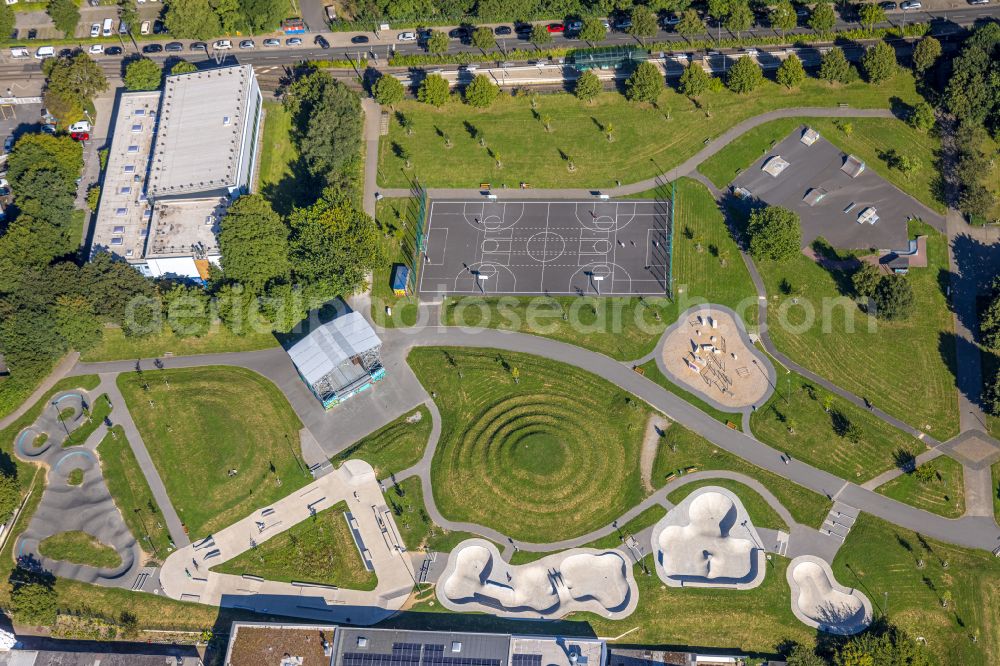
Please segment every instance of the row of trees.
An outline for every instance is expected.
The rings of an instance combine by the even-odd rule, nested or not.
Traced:
[[[825,640],[819,650],[796,644],[792,645],[786,658],[787,666],[928,666],[931,662],[926,648],[902,629],[889,622],[884,616],[875,620],[867,631],[848,638]]]
[[[288,4],[283,0],[167,0],[164,18],[165,24],[172,35],[178,38],[199,39],[210,39],[222,34],[251,33],[263,33],[275,30],[288,11]]]
[[[93,96],[107,90],[108,82],[102,70],[91,57],[80,50],[68,57],[50,58],[43,61],[42,70],[46,77],[44,97],[45,105],[52,114],[58,118],[64,127],[84,118],[84,110],[93,109]]]

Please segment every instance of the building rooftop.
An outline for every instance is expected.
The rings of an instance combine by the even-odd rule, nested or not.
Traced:
[[[380,630],[346,627],[338,627],[333,666],[508,666],[511,638],[505,634],[409,631],[401,630]]]
[[[153,212],[146,257],[197,256],[217,256],[219,252],[217,237],[221,220],[230,202],[227,196],[221,196],[202,199],[164,200],[156,201]]]
[[[354,357],[381,345],[380,340],[370,325],[359,312],[349,312],[335,318],[331,321],[316,327],[305,337],[289,348],[288,353],[303,379],[310,385],[315,385]],[[362,367],[361,372],[367,373]]]
[[[241,138],[253,80],[252,66],[246,65],[203,70],[198,72],[167,77],[164,88],[159,133],[150,169],[149,194],[152,198],[221,190],[235,186],[239,167]]]
[[[108,250],[129,260],[138,260],[144,255],[151,212],[143,188],[155,135],[160,95],[159,91],[123,93],[120,97],[117,120],[114,126],[102,188],[100,204],[94,228],[93,250]]]
[[[604,643],[596,639],[567,637],[554,640],[549,637],[514,636],[511,640],[511,666],[604,666]]]
[[[0,666],[198,666],[202,661],[196,657],[170,656],[159,654],[142,654],[79,652],[52,650],[15,650],[8,652],[0,652]]]
[[[225,662],[225,666],[284,666],[292,664],[299,666],[327,666],[331,665],[332,646],[334,639],[334,626],[328,626],[234,623]]]

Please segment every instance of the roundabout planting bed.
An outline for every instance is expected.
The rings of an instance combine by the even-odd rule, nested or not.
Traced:
[[[409,354],[409,363],[428,391],[433,393],[442,416],[442,433],[432,464],[434,498],[441,513],[451,520],[472,522],[497,529],[514,538],[531,542],[549,542],[576,536],[611,522],[644,497],[638,470],[639,450],[649,412],[648,406],[593,374],[539,357],[486,349],[416,348]]]

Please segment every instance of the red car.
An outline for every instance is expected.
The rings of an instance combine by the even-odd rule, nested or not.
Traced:
[[[71,139],[78,141],[84,142],[90,140],[89,133],[85,132],[71,132],[70,135]]]
[[[563,33],[565,30],[565,26],[560,23],[547,24],[546,28],[547,32],[552,33]]]

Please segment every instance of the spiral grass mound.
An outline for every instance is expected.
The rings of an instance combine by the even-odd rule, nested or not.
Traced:
[[[408,361],[427,390],[433,392],[442,416],[442,434],[432,464],[433,495],[441,514],[450,519],[490,526],[514,538],[534,542],[549,542],[581,535],[614,520],[643,497],[639,473],[639,453],[649,407],[597,376],[544,358],[485,349],[417,348],[411,352]]]

